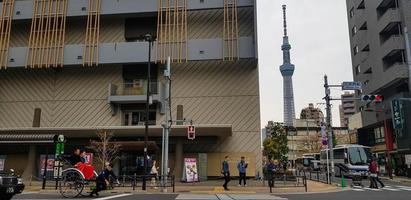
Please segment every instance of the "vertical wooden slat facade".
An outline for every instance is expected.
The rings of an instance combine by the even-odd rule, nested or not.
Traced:
[[[101,4],[101,0],[89,0],[88,9],[87,25],[86,29],[85,42],[83,56],[83,66],[96,66],[100,63],[98,63],[99,59],[99,53],[100,31],[100,22]]]
[[[158,14],[157,27],[156,60],[161,63],[164,63],[169,55],[171,58],[172,62],[178,63],[187,62],[188,57],[187,44],[187,0],[158,0]]]
[[[238,60],[239,58],[238,37],[238,19],[237,4],[237,0],[224,0],[224,18],[223,39],[223,60],[233,61],[234,59]]]
[[[64,59],[65,30],[66,22],[67,4],[67,0],[34,0],[34,10],[29,39],[29,44],[26,62],[26,68],[40,68],[63,67]]]
[[[0,69],[6,69],[7,67],[8,62],[8,58],[10,39],[10,35],[12,22],[14,6],[14,0],[3,0],[2,3],[2,13],[0,17]]]

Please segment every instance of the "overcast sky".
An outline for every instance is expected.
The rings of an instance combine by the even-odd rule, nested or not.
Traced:
[[[288,33],[291,46],[291,61],[296,67],[295,72],[293,77],[296,115],[298,119],[302,108],[307,107],[309,103],[323,103],[324,92],[323,81],[324,74],[328,75],[330,84],[339,84],[344,81],[352,81],[352,73],[347,18],[346,7],[345,0],[257,0],[259,53],[259,62],[261,106],[261,119],[262,127],[270,120],[283,122],[283,82],[279,67],[282,63],[282,53],[281,49],[283,32],[282,25],[282,4],[287,4]],[[333,126],[339,126],[340,124],[338,108],[340,101],[333,102]],[[331,89],[332,96],[337,97],[343,92],[339,89]],[[325,107],[321,105],[320,106],[325,115]]]

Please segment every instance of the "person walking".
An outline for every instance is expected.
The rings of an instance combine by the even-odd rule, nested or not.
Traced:
[[[245,162],[245,158],[246,157],[242,156],[240,161],[237,165],[237,168],[239,172],[239,187],[243,186],[242,185],[242,180],[244,183],[244,187],[246,187],[247,186],[246,181],[246,170],[248,166],[248,163]]]
[[[276,166],[273,160],[271,159],[267,165],[267,172],[268,176],[267,178],[269,186],[269,187],[273,187],[274,185],[274,176],[276,168]]]
[[[378,182],[381,186],[381,188],[384,188],[385,186],[383,182],[379,179],[379,176],[380,172],[378,167],[377,167],[375,180],[375,184],[377,187],[378,189]],[[373,162],[375,162],[375,165],[378,166],[376,160],[375,156],[373,159]]]
[[[229,160],[229,156],[225,156],[225,160],[222,163],[222,168],[221,173],[223,174],[225,182],[224,180],[224,182],[223,186],[224,190],[229,191],[228,186],[229,181],[230,183],[230,177],[229,162],[228,164]]]
[[[157,166],[156,160],[153,160],[152,162],[151,173],[150,171],[151,179],[151,186],[155,188],[153,189],[158,189],[157,184],[156,186],[156,182],[158,178],[158,170],[159,168]]]
[[[369,165],[369,172],[370,186],[368,187],[378,189],[378,186],[376,181],[377,173],[377,164],[374,159],[371,159]]]

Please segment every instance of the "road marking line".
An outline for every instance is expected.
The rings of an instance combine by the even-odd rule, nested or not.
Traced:
[[[366,187],[363,189],[373,191],[383,191],[380,189],[372,188],[368,188]]]
[[[400,189],[390,188],[385,187],[381,189],[384,189],[382,190],[395,191],[400,191]]]
[[[352,191],[356,191],[359,192],[362,191],[360,192],[364,191],[365,191],[365,190],[358,188],[351,188]]]
[[[118,195],[111,196],[107,197],[97,198],[94,200],[105,200],[118,198],[133,195],[131,194],[120,194]]]

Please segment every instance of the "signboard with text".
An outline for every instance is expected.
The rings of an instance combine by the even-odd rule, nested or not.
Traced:
[[[411,165],[411,154],[407,154],[406,156],[405,154],[405,162],[407,165]]]
[[[343,82],[342,85],[342,90],[361,90],[362,88],[362,83],[360,82]]]
[[[0,157],[0,171],[4,171],[5,163],[5,159],[1,159]]]
[[[393,100],[392,103],[392,113],[393,125],[394,129],[403,129],[404,122],[403,107],[402,102],[399,100]]]
[[[198,182],[198,176],[197,163],[196,158],[185,158],[184,161],[185,165],[183,166],[185,167],[184,169],[186,177],[186,182]]]

